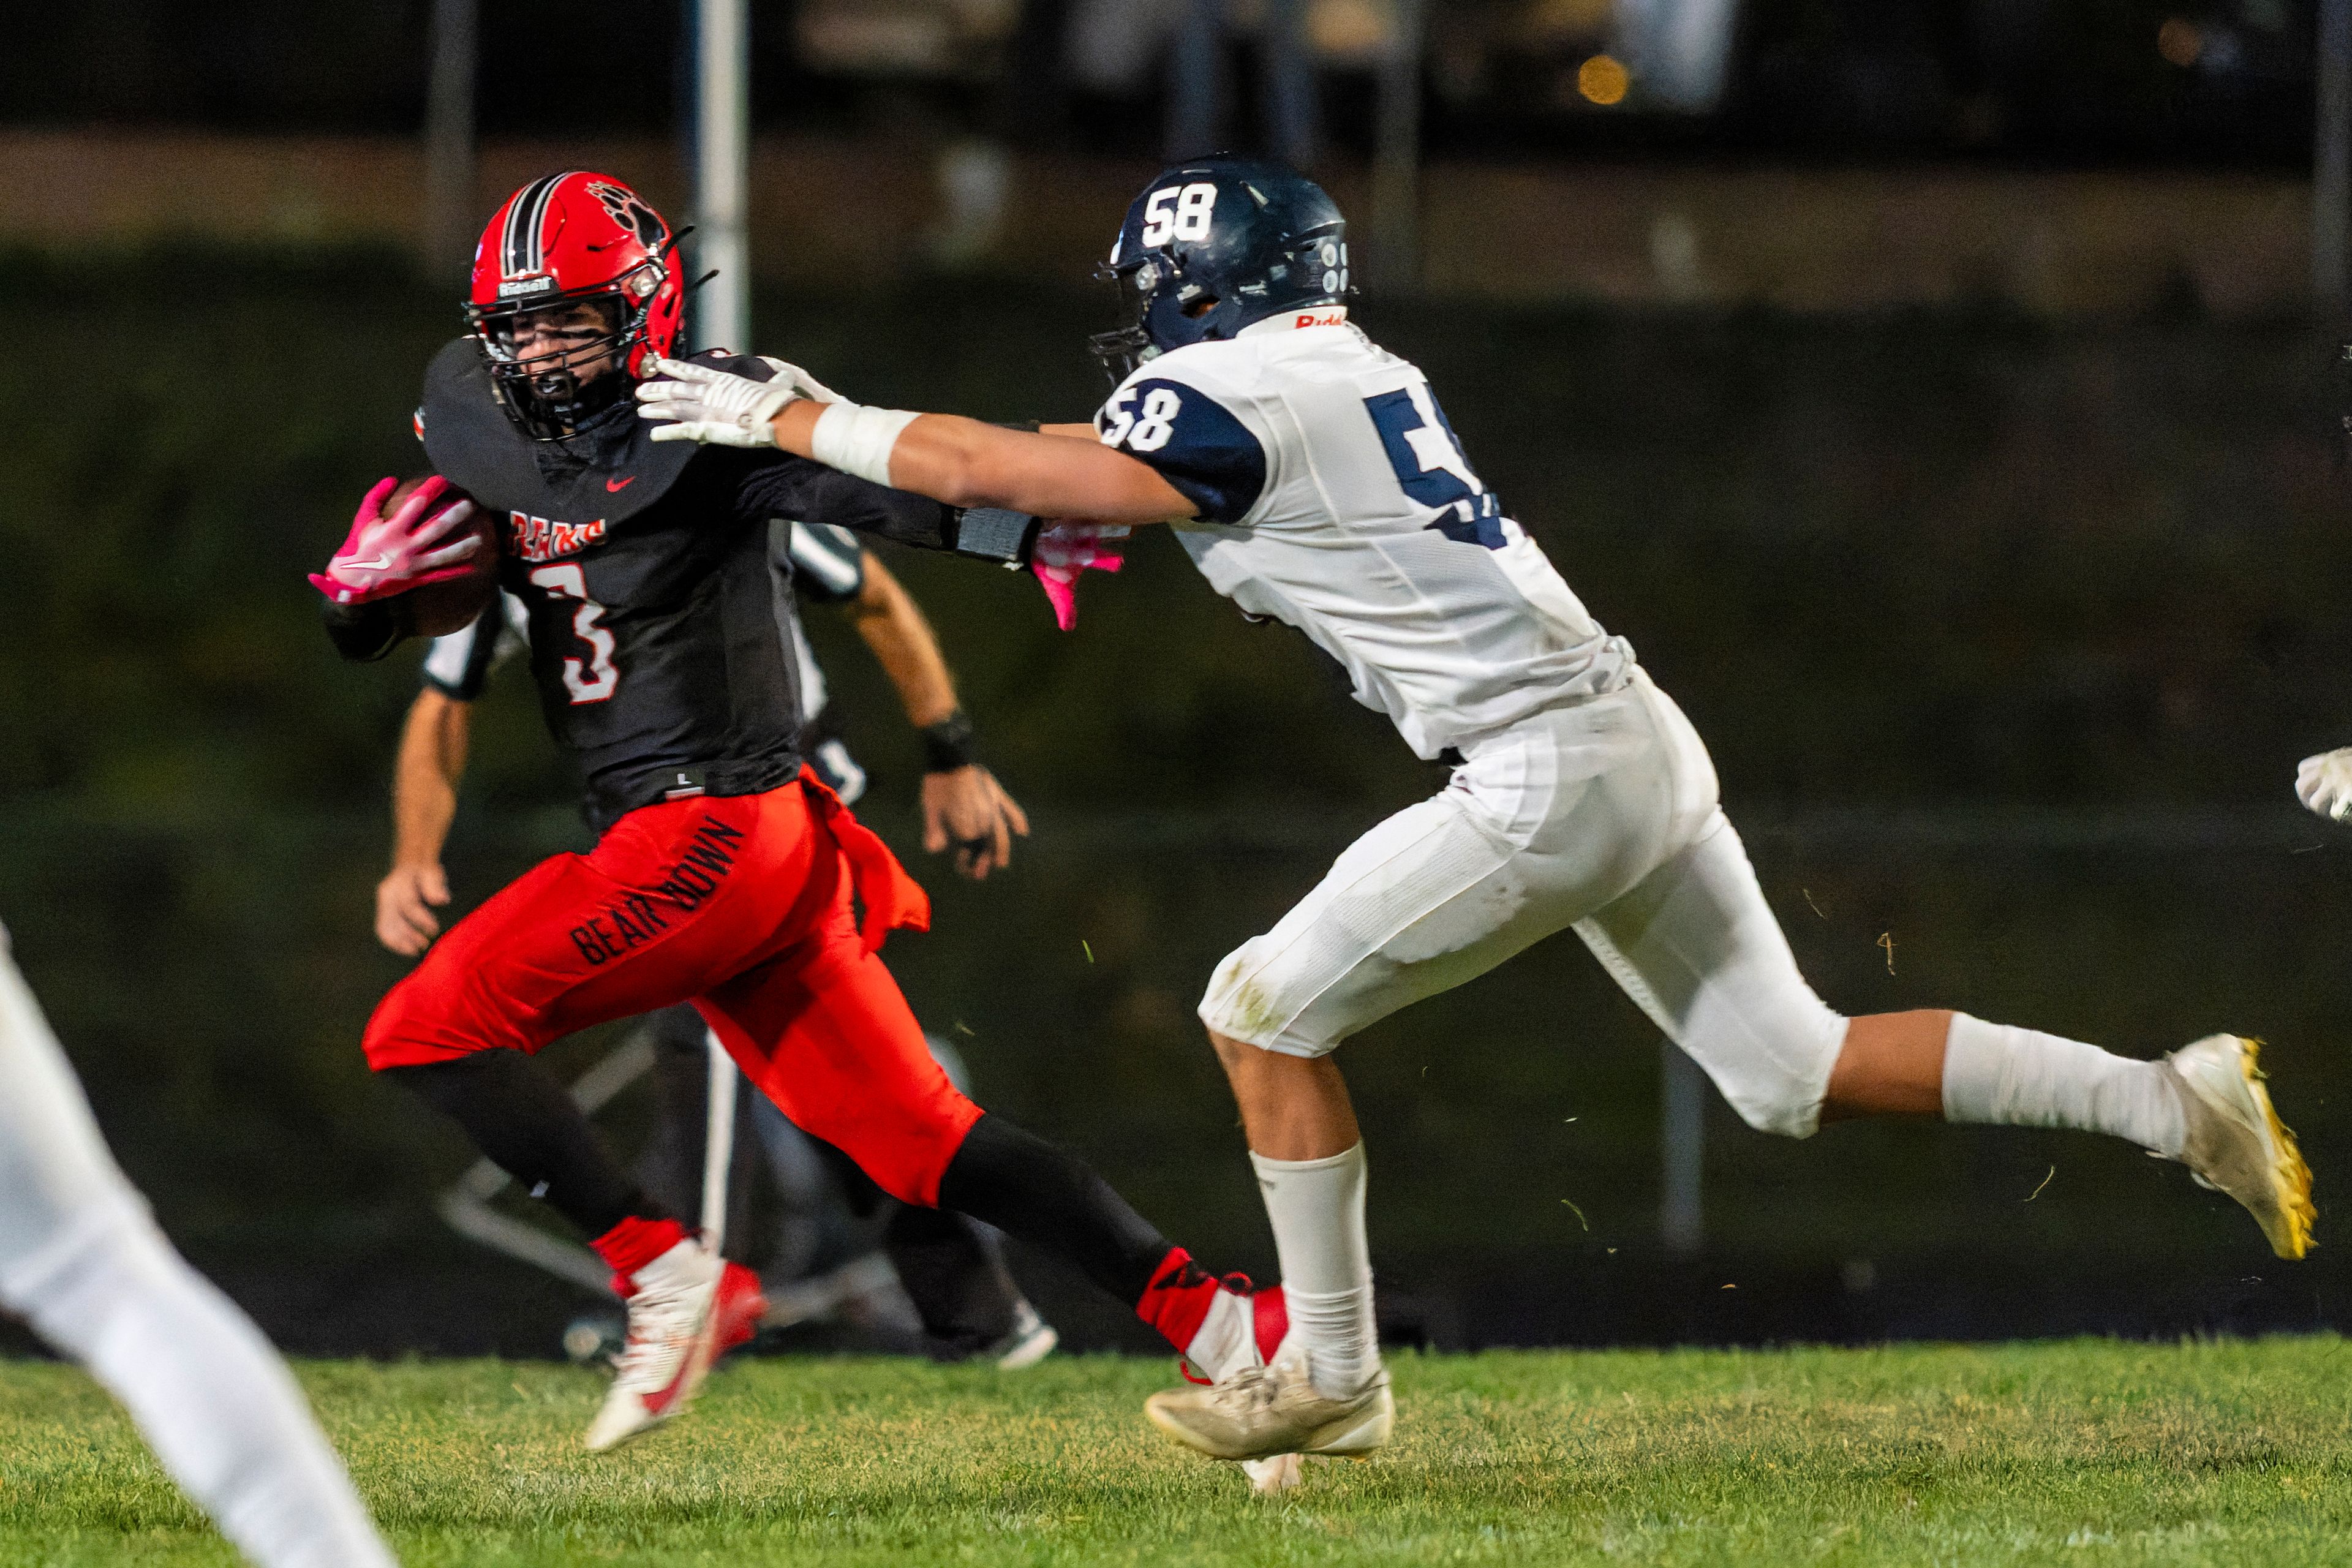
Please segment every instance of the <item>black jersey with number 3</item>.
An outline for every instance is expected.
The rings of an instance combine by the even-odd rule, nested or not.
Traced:
[[[870,483],[785,453],[649,441],[650,426],[625,406],[598,426],[563,443],[536,443],[517,431],[494,401],[478,351],[464,339],[444,349],[428,370],[418,429],[434,468],[491,510],[499,526],[499,584],[526,605],[533,671],[551,732],[580,758],[591,816],[600,828],[632,808],[664,799],[757,793],[782,784],[798,771],[799,678],[793,648],[777,613],[778,581],[770,565],[769,520],[782,516],[910,540],[935,540],[945,531],[938,503]],[[761,362],[706,353],[697,361],[764,380],[771,372]]]

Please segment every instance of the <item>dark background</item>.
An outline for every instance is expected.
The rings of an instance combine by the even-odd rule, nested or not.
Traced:
[[[1679,124],[1594,114],[1563,81],[1606,32],[1609,0],[1438,0],[1430,6],[1427,144],[1433,154],[1564,155],[1605,147],[1878,160],[1951,153],[2000,159],[2302,162],[2310,148],[2315,0],[1752,0],[1738,7],[1728,93],[1715,113]],[[423,113],[429,0],[322,7],[293,0],[92,1],[14,17],[0,84],[8,120],[39,124],[197,125],[270,132],[413,131]],[[763,0],[754,6],[752,110],[759,128],[843,134],[907,134],[909,121],[980,127],[1034,144],[1156,153],[1164,88],[1158,71],[1121,91],[1067,70],[1064,41],[1078,0],[934,6],[926,0]],[[486,133],[577,135],[668,132],[680,51],[677,0],[488,0],[480,12]],[[802,47],[811,16],[955,10],[1015,14],[1009,26],[970,25],[971,41],[950,72],[843,72]],[[1367,152],[1367,70],[1339,66],[1327,73],[1325,132],[1340,154]],[[2170,58],[2155,46],[2161,25],[2177,19],[2194,30]],[[1181,11],[1164,0],[1128,0],[1142,15]],[[1238,20],[1263,7],[1229,4]]]
[[[2132,1150],[2078,1136],[1887,1124],[1776,1142],[1711,1104],[1703,1247],[1670,1254],[1658,1234],[1660,1041],[1569,936],[1365,1034],[1344,1053],[1373,1153],[1372,1234],[1392,1332],[1441,1344],[1967,1336],[2342,1326],[2351,1282],[2329,1241],[2335,1183],[2352,1159],[2352,1065],[2345,1059],[2352,838],[2294,805],[2295,760],[2352,739],[2330,323],[2305,312],[2211,313],[2191,294],[2127,310],[2037,313],[1998,301],[1805,312],[1577,294],[1514,301],[1395,288],[1359,302],[1366,329],[1428,369],[1476,466],[1707,736],[1738,823],[1810,978],[1841,1011],[1947,1005],[2152,1056],[2218,1028],[2263,1035],[2280,1106],[2319,1171],[2322,1251],[2278,1265],[2236,1207]],[[416,661],[339,665],[303,584],[369,480],[417,464],[406,417],[422,363],[457,323],[451,291],[396,249],[206,239],[92,246],[16,233],[0,264],[18,301],[0,382],[0,910],[123,1163],[185,1248],[296,1351],[550,1351],[580,1298],[448,1236],[429,1201],[471,1158],[456,1135],[362,1069],[359,1026],[402,966],[369,936],[393,743]],[[1218,956],[1275,919],[1357,832],[1439,784],[1297,637],[1245,624],[1156,537],[1060,637],[1027,582],[935,559],[892,556],[937,623],[992,763],[1037,822],[1011,874],[971,889],[924,865],[909,831],[918,756],[882,681],[842,626],[811,622],[875,790],[863,812],[916,863],[940,902],[935,931],[888,950],[920,1014],[971,1061],[982,1100],[1071,1144],[1209,1261],[1272,1272],[1234,1112],[1191,1010]],[[2231,64],[2178,68],[2153,47],[2164,5],[1769,4],[1743,12],[1729,92],[1713,115],[1601,115],[1560,102],[1557,60],[1526,37],[1424,85],[1433,157],[1572,171],[1587,159],[1782,170],[2129,168],[2155,183],[2218,166],[2291,180],[2310,148],[2311,6],[2251,4],[2188,13]],[[408,135],[422,103],[424,8],[121,5],[23,17],[0,68],[0,128],[82,133]],[[941,268],[934,257],[854,287],[763,286],[756,336],[863,401],[1003,416],[1083,417],[1104,389],[1083,343],[1105,314],[1079,269]],[[762,132],[884,144],[904,133],[988,135],[1033,155],[1155,156],[1160,89],[1110,96],[1060,81],[1046,5],[962,79],[873,79],[809,68],[781,8],[760,8],[754,100]],[[485,8],[483,128],[539,137],[667,134],[676,13],[591,3]],[[484,704],[450,863],[462,908],[580,832],[524,680],[508,678]],[[1077,1343],[1142,1342],[1049,1270],[1024,1266]],[[1323,83],[1334,180],[1360,175],[1349,71]],[[610,1034],[551,1053],[576,1070]]]

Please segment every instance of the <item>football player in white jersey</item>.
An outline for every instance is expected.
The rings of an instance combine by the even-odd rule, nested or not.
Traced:
[[[1028,560],[1062,599],[1086,566],[1108,564],[1128,525],[1168,522],[1211,584],[1246,612],[1295,626],[1347,668],[1360,701],[1388,714],[1416,753],[1455,764],[1448,788],[1370,829],[1276,927],[1223,960],[1199,1010],[1237,1097],[1282,1265],[1291,1332],[1272,1363],[1210,1387],[1154,1395],[1152,1420],[1219,1458],[1367,1452],[1388,1439],[1392,1407],[1376,1342],[1364,1219],[1365,1156],[1333,1048],[1381,1016],[1479,974],[1549,933],[1572,927],[1623,988],[1759,1130],[1803,1138],[1826,1119],[1890,1113],[2105,1131],[2177,1161],[2250,1209],[2280,1257],[2302,1257],[2310,1241],[2309,1173],[2262,1085],[2252,1040],[2216,1035],[2155,1061],[1940,1009],[1846,1018],[1822,1003],[1802,978],[1718,795],[1708,753],[1677,707],[1592,617],[1470,464],[1423,375],[1349,322],[1345,225],[1321,189],[1282,166],[1219,157],[1170,168],[1130,207],[1109,261],[1133,320],[1097,343],[1128,368],[1093,425],[1020,432],[966,419],[854,405],[797,370],[767,384],[683,364],[637,390],[646,417],[677,422],[654,438],[768,444],[953,504],[1087,521],[1026,522]]]
[[[106,1148],[67,1059],[10,955],[5,930],[0,927],[0,1309],[24,1316],[51,1346],[76,1358],[126,1406],[163,1467],[251,1561],[267,1568],[393,1568],[394,1563],[286,1368],[248,1318],[179,1257]]]

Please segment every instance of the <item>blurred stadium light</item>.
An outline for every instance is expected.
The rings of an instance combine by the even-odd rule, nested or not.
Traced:
[[[1682,113],[1710,113],[1720,101],[1726,84],[1738,7],[1737,0],[1614,0],[1615,53],[1624,63],[1644,105]]]
[[[986,75],[1000,64],[994,50],[1008,40],[1020,21],[1022,0],[804,0],[793,9],[795,42],[801,58],[816,69],[875,76],[961,79]]]

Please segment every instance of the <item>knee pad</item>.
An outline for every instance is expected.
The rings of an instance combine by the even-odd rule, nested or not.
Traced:
[[[1811,1137],[1816,1131],[1831,1073],[1841,1049],[1847,1020],[1821,1002],[1809,987],[1800,985],[1763,1002],[1752,998],[1738,1011],[1703,1005],[1694,1011],[1678,1043],[1700,1064],[1746,1124],[1759,1131],[1794,1138]]]
[[[1296,1028],[1295,1012],[1270,994],[1262,965],[1252,968],[1254,942],[1228,955],[1218,966],[1195,1012],[1202,1023],[1216,1036],[1273,1053],[1308,1058],[1328,1055],[1339,1041],[1307,1038]]]

